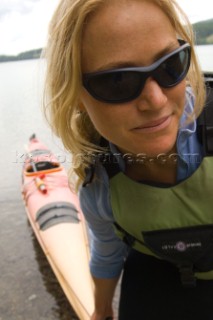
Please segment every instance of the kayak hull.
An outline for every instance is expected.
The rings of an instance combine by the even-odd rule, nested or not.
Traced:
[[[81,211],[77,195],[70,188],[66,171],[58,162],[56,157],[35,137],[30,139],[26,160],[23,169],[23,176],[22,193],[28,218],[38,241],[50,264],[65,294],[76,313],[81,320],[89,320],[94,309],[93,290],[93,285],[89,269],[89,260],[90,256],[88,236],[84,217]]]

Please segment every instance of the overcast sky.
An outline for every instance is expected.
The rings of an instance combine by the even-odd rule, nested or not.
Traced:
[[[33,49],[44,47],[46,42],[48,24],[50,19],[59,0],[0,0],[0,55],[2,54],[15,55],[21,52]],[[212,0],[177,0],[188,15],[192,23],[195,22],[208,19],[213,18]]]

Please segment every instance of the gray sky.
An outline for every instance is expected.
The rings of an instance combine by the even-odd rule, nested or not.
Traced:
[[[43,47],[46,43],[48,23],[50,19],[59,0],[0,0],[0,54],[16,55],[21,52],[29,50]]]
[[[24,51],[40,48],[45,46],[47,35],[47,30],[49,21],[59,0],[0,0],[0,54],[16,55],[17,54]],[[189,17],[191,22],[194,22],[213,18],[213,4],[212,0],[177,0]]]

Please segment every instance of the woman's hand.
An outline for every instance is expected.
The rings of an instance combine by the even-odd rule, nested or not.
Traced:
[[[115,289],[117,283],[119,278],[106,279],[98,278],[93,277],[94,282],[95,286],[94,288],[95,308],[90,320],[113,320],[113,313],[112,302]]]

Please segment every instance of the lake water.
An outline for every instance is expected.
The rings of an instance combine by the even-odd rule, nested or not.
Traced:
[[[44,66],[44,62],[36,60],[7,63],[0,63],[0,144],[1,150],[0,165],[1,171],[0,194],[0,265],[0,320],[74,320],[76,317],[59,287],[36,241],[28,224],[20,192],[22,161],[22,156],[25,151],[24,146],[31,134],[36,133],[57,155],[64,155],[64,151],[59,140],[53,137],[47,125],[42,116],[41,108]],[[197,50],[203,70],[213,72],[213,46],[199,46]]]
[[[42,94],[43,62],[37,60],[29,61],[6,63],[0,64],[0,143],[1,149],[0,166],[1,170],[0,191],[0,271],[0,320],[72,320],[77,319],[74,314],[64,295],[50,269],[48,264],[35,239],[27,220],[20,193],[22,164],[23,160],[22,156],[25,151],[24,146],[31,134],[35,132],[56,154],[60,155],[64,152],[58,140],[53,138],[50,131],[43,118],[40,110]]]
[[[196,47],[197,54],[203,71],[209,71],[213,72],[213,45],[201,45]]]

